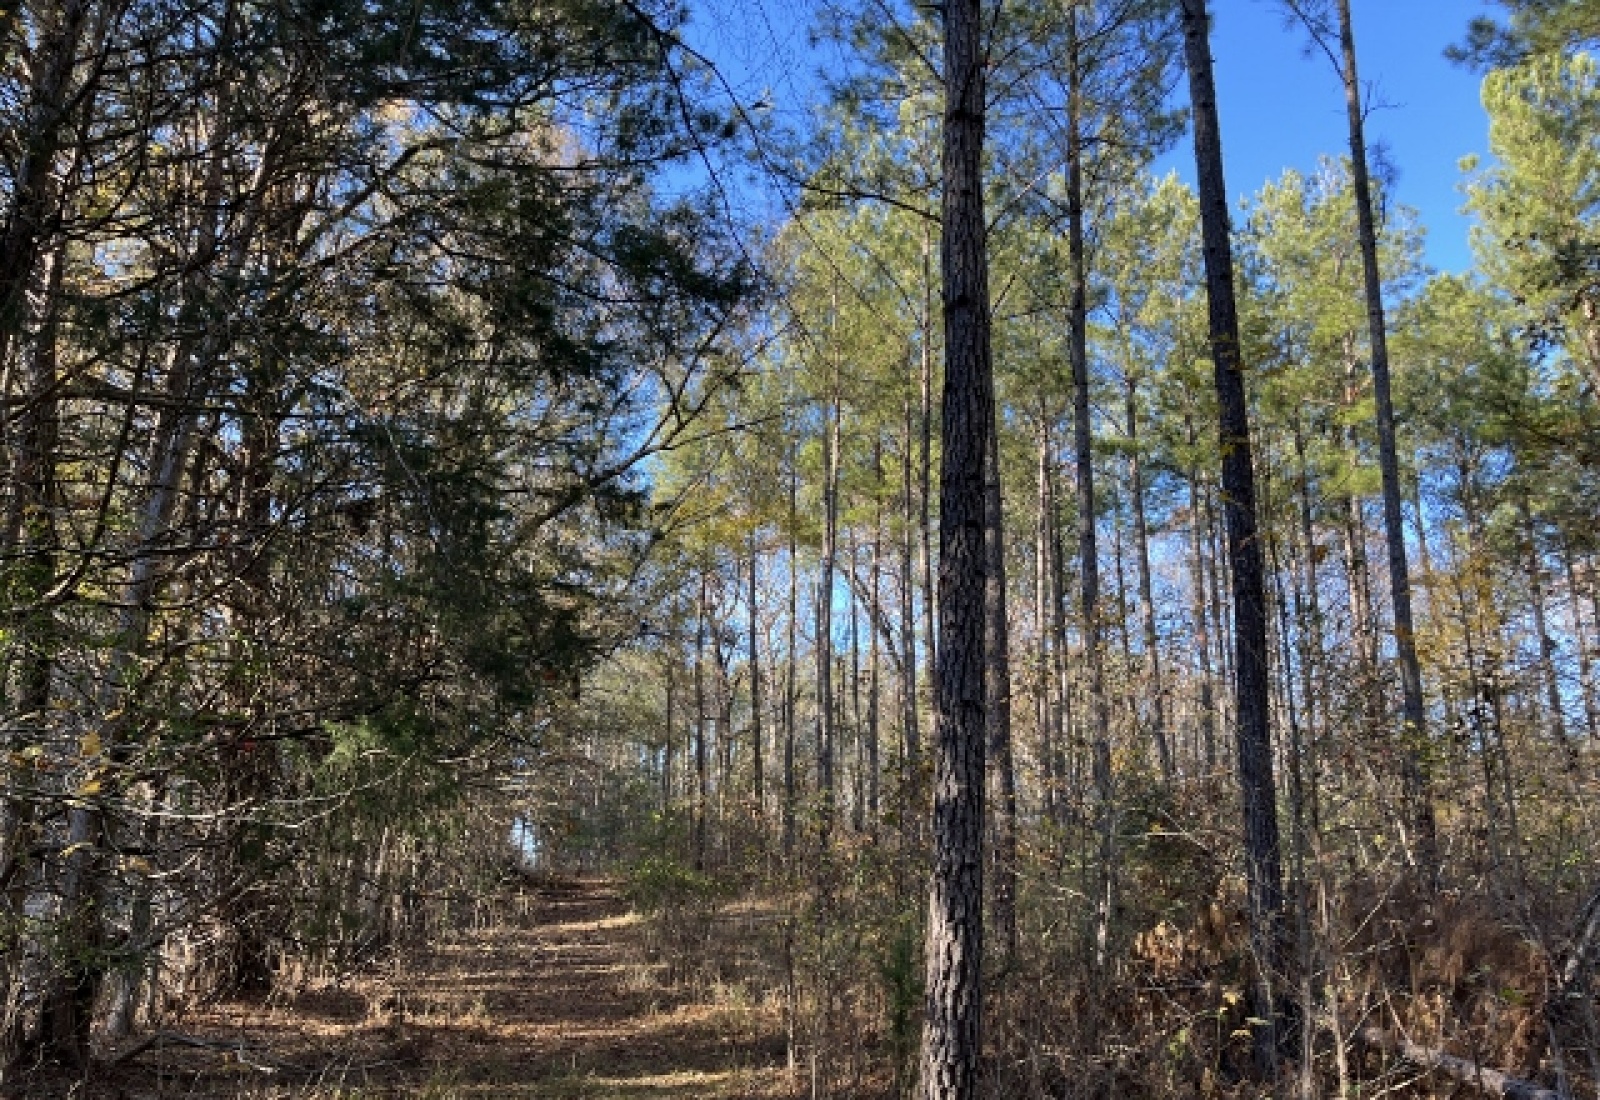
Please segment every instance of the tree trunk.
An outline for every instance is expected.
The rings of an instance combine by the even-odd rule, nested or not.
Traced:
[[[1049,421],[1041,401],[1037,451],[1036,476],[1035,586],[1034,597],[1037,637],[1036,698],[1036,715],[1042,812],[1046,822],[1057,822],[1058,778],[1056,768],[1059,711],[1054,695],[1056,683],[1054,657],[1056,639],[1053,590],[1054,508],[1050,467]]]
[[[1205,0],[1181,0],[1194,125],[1211,346],[1219,411],[1222,478],[1233,589],[1237,764],[1243,799],[1248,902],[1253,946],[1264,977],[1257,995],[1256,1017],[1267,1022],[1257,1030],[1255,1048],[1262,1069],[1270,1075],[1275,1068],[1284,1019],[1278,999],[1284,986],[1284,900],[1269,718],[1267,614],[1262,553],[1257,531],[1254,476],[1238,326],[1228,211]]]
[[[1583,600],[1578,581],[1571,544],[1566,530],[1559,532],[1561,557],[1570,610],[1571,632],[1579,670],[1579,690],[1583,707],[1586,733],[1590,740],[1600,739],[1600,718],[1596,712],[1594,689],[1595,683],[1592,673],[1591,640],[1585,628],[1582,608]]]
[[[1400,741],[1403,795],[1415,837],[1418,868],[1425,882],[1437,884],[1439,870],[1436,831],[1428,766],[1426,714],[1412,609],[1385,318],[1376,229],[1364,134],[1364,120],[1349,0],[1338,0],[1343,80],[1347,111],[1353,182],[1357,212],[1370,343],[1395,643],[1402,690],[1402,727]]]
[[[976,1100],[982,1044],[983,865],[985,757],[985,496],[983,472],[993,411],[987,245],[983,195],[983,153],[986,95],[982,35],[983,7],[979,0],[950,0],[946,9],[944,55],[945,92],[941,264],[946,341],[942,421],[943,455],[940,480],[939,639],[936,661],[937,752],[933,820],[934,861],[926,938],[926,1007],[921,1060],[923,1100]]]
[[[764,780],[765,772],[760,663],[758,644],[758,607],[757,594],[758,548],[756,531],[753,526],[749,536],[748,586],[746,595],[748,612],[748,653],[750,684],[750,733],[753,757],[753,807],[758,835],[763,835],[765,796]]]
[[[798,464],[792,433],[789,457],[788,577],[787,654],[785,697],[783,768],[782,845],[785,858],[793,856],[795,838],[796,794],[796,778],[795,769],[798,691],[798,661],[797,642],[799,571],[797,535],[798,521]]]
[[[1070,366],[1073,385],[1073,428],[1076,477],[1080,607],[1087,665],[1094,781],[1100,849],[1093,944],[1096,969],[1106,964],[1115,884],[1114,863],[1115,804],[1110,747],[1110,716],[1104,677],[1104,633],[1101,620],[1093,457],[1093,440],[1087,354],[1087,265],[1084,249],[1084,230],[1081,121],[1081,68],[1077,36],[1078,7],[1074,6],[1067,15],[1067,44],[1068,86],[1066,127],[1068,256],[1070,293],[1068,316]]]
[[[869,595],[868,711],[866,727],[867,815],[873,837],[877,836],[880,819],[880,750],[882,688],[880,638],[876,625],[883,617],[881,579],[882,575],[883,533],[884,520],[882,500],[880,496],[875,503],[873,535],[870,558],[871,580]],[[874,446],[874,484],[879,487],[883,484],[882,445],[880,439]]]
[[[860,616],[861,600],[854,581],[858,574],[861,547],[856,532],[852,529],[849,542],[850,604],[849,628],[850,636],[850,692],[852,740],[855,748],[855,758],[851,786],[852,798],[851,809],[852,827],[859,834],[865,829],[866,777],[866,742],[862,700],[862,684]]]
[[[1199,470],[1195,468],[1189,472],[1189,520],[1191,591],[1191,613],[1195,635],[1194,646],[1198,661],[1198,725],[1204,764],[1208,773],[1217,767],[1216,720],[1206,578],[1205,547],[1206,541],[1202,530],[1203,514],[1200,504],[1201,495]],[[1191,447],[1197,442],[1191,417],[1185,415],[1185,425]]]
[[[266,153],[256,163],[238,205],[230,210],[225,200],[236,75],[228,58],[226,72],[218,76],[216,119],[209,145],[197,162],[205,167],[199,190],[203,217],[197,229],[193,255],[215,263],[216,270],[198,265],[184,274],[177,332],[184,334],[172,348],[150,449],[145,458],[150,479],[136,507],[136,539],[126,579],[119,588],[116,641],[96,706],[105,719],[98,753],[85,760],[96,773],[126,762],[137,718],[132,703],[139,690],[139,659],[146,651],[156,598],[171,558],[166,552],[204,406],[217,381],[212,376],[229,340],[226,327],[204,329],[199,320],[213,303],[213,287],[238,277],[247,264],[262,211],[262,185],[275,165]],[[80,1063],[87,1054],[91,1012],[108,971],[100,913],[106,883],[101,848],[108,831],[101,804],[82,801],[68,807],[68,847],[58,884],[63,925],[57,941],[72,953],[43,994],[43,1047]],[[237,6],[230,2],[221,18],[217,55],[228,57],[236,27]],[[223,228],[231,220],[235,230],[226,254],[222,254]]]
[[[1545,693],[1545,707],[1550,731],[1558,746],[1570,754],[1576,753],[1568,741],[1555,659],[1555,644],[1549,633],[1536,526],[1525,494],[1519,496],[1518,507],[1523,524],[1525,541],[1524,566],[1528,580],[1534,628],[1538,647],[1540,675]],[[1576,755],[1570,755],[1571,762],[1576,767]]]
[[[993,914],[1001,969],[1007,969],[1017,953],[1016,904],[1017,873],[1016,794],[1012,744],[1010,656],[1006,586],[1004,518],[997,421],[991,421],[985,475],[986,652],[985,657],[986,712],[989,764],[994,780],[991,792],[994,796]]]
[[[676,671],[679,654],[677,645],[669,642],[665,667],[665,705],[664,720],[665,724],[662,769],[662,810],[664,815],[671,813],[673,801],[673,762],[676,695]]]
[[[1130,374],[1126,381],[1126,413],[1129,444],[1129,479],[1137,561],[1143,641],[1149,674],[1150,697],[1152,706],[1152,731],[1164,780],[1169,784],[1175,779],[1176,769],[1168,734],[1164,684],[1153,594],[1153,585],[1142,465],[1138,434],[1137,378]]]
[[[38,283],[38,266],[52,231],[61,198],[60,154],[71,124],[70,111],[83,106],[85,89],[70,88],[94,7],[92,0],[66,0],[41,9],[41,26],[27,74],[28,99],[20,135],[20,157],[12,177],[9,197],[11,210],[0,239],[0,364],[10,361],[14,343],[27,321],[29,295]]]
[[[919,665],[917,661],[914,571],[916,516],[912,457],[914,420],[912,400],[908,391],[903,407],[905,436],[902,454],[902,493],[904,532],[899,574],[900,605],[902,748],[897,798],[902,834],[909,839],[917,835],[916,816],[920,811],[919,787],[922,764],[920,719],[918,703]]]
[[[1051,506],[1047,534],[1050,546],[1050,572],[1052,623],[1053,675],[1057,693],[1057,702],[1053,737],[1056,748],[1052,769],[1057,781],[1056,799],[1058,816],[1064,822],[1068,808],[1067,796],[1082,791],[1073,763],[1067,756],[1068,747],[1080,740],[1074,716],[1074,686],[1069,671],[1068,616],[1067,611],[1069,598],[1065,564],[1064,534],[1053,504],[1059,491],[1054,470],[1049,470]]]
[[[708,626],[708,577],[702,572],[697,613],[696,639],[693,672],[694,704],[693,748],[695,772],[695,789],[691,822],[692,864],[694,870],[703,871],[706,866],[707,844],[707,818],[709,798],[709,767],[706,731],[707,719],[707,705],[704,668]]]
[[[932,254],[932,229],[925,225],[923,246],[924,284],[923,327],[919,378],[920,388],[919,524],[922,583],[923,658],[931,676],[937,664],[937,641],[936,622],[937,600],[934,575],[932,508],[932,439],[934,427],[933,391],[934,377],[934,342]]]
[[[817,701],[815,721],[818,824],[824,847],[832,825],[834,810],[835,723],[833,665],[833,592],[837,550],[838,482],[839,470],[838,453],[841,413],[838,388],[839,383],[836,365],[830,387],[832,391],[824,414],[822,459],[823,463],[823,540],[815,608]]]

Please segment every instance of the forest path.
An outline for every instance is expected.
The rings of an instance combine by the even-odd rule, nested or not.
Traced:
[[[396,1097],[455,1098],[502,1097],[519,1100],[715,1100],[722,1097],[773,1100],[793,1096],[798,1083],[786,1070],[781,1014],[774,1006],[749,1004],[725,990],[717,995],[661,984],[662,967],[645,964],[641,944],[645,926],[610,883],[597,880],[547,882],[478,904],[471,926],[402,952],[376,973],[263,1001],[220,1003],[170,1025],[172,1037],[124,1064],[114,1095],[136,1098],[359,1100]]]

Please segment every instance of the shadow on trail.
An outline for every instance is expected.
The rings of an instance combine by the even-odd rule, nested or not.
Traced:
[[[478,914],[482,926],[443,934],[436,942],[403,952],[380,973],[263,1002],[227,1002],[193,1013],[105,1081],[105,1097],[264,1100],[373,1100],[380,1097],[503,1097],[515,1100],[711,1100],[734,1097],[764,1100],[793,1097],[801,1084],[787,1073],[780,1011],[773,1005],[746,1002],[729,990],[711,998],[660,985],[661,968],[640,962],[642,925],[608,882],[567,879],[523,888]]]

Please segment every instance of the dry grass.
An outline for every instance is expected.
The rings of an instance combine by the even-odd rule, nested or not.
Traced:
[[[777,1100],[798,1095],[802,1084],[787,1071],[781,1014],[776,1006],[741,997],[737,989],[664,987],[640,961],[643,925],[605,882],[577,881],[552,884],[496,907],[499,919],[400,956],[380,972],[263,1001],[227,1002],[196,1011],[173,1027],[174,1040],[156,1044],[88,1087],[62,1081],[37,1081],[21,1096],[185,1100],[369,1100],[403,1097],[444,1100],[499,1096],[508,1100],[717,1100]]]

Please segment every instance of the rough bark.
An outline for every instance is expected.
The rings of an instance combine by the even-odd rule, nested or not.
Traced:
[[[989,301],[982,168],[985,116],[985,87],[981,4],[976,0],[951,0],[946,9],[944,55],[945,91],[941,264],[946,342],[942,416],[943,455],[940,478],[939,641],[936,659],[936,763],[933,818],[934,859],[926,943],[926,1001],[921,1060],[922,1095],[927,1100],[973,1100],[977,1094],[982,1008],[984,791],[986,750],[984,670],[985,574],[983,469],[993,412]]]

